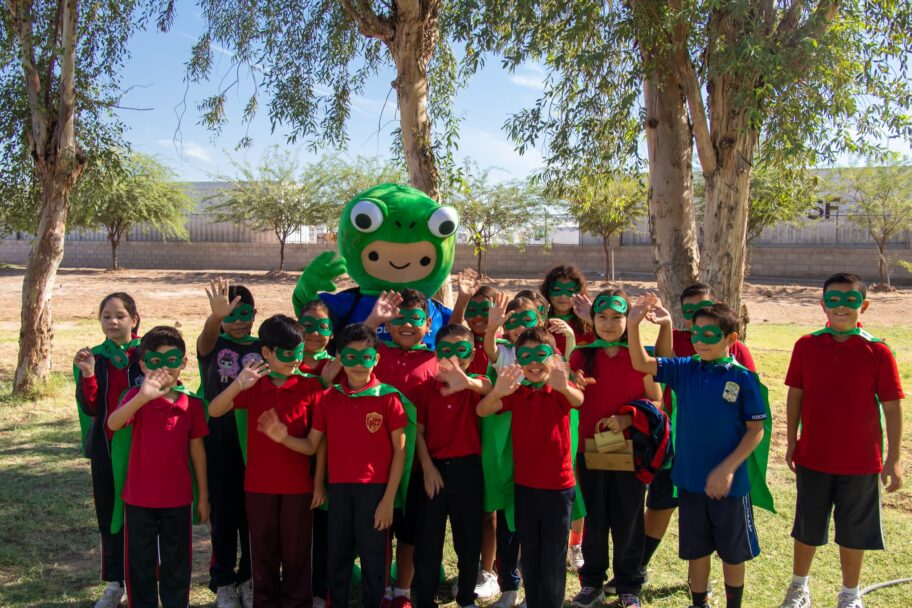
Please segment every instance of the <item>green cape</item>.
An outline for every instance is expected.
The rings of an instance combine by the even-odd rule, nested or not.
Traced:
[[[81,435],[81,446],[85,449],[86,440],[93,421],[93,416],[84,411],[77,400],[77,409]],[[106,351],[105,345],[108,340],[91,348],[92,356],[103,356]],[[74,363],[73,368],[74,381],[78,392],[81,382],[81,371]],[[123,350],[125,351],[131,348],[138,346],[140,340],[137,338],[130,341],[124,345]]]

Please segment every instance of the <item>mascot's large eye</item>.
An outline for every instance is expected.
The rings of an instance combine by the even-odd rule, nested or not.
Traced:
[[[377,204],[371,201],[365,200],[361,200],[355,204],[352,209],[350,218],[352,223],[357,230],[364,233],[370,233],[376,231],[381,225],[384,219],[383,212]]]
[[[441,207],[435,211],[430,217],[428,221],[428,228],[433,235],[440,238],[445,238],[454,234],[458,227],[458,214],[455,208],[449,207]]]

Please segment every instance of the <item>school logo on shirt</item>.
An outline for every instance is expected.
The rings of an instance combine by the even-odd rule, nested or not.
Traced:
[[[381,427],[383,422],[383,415],[377,412],[372,412],[367,414],[365,420],[367,429],[370,433],[374,433],[378,431]]]
[[[732,381],[727,381],[723,393],[723,399],[731,403],[735,403],[737,399],[740,389],[740,387],[737,383]]]

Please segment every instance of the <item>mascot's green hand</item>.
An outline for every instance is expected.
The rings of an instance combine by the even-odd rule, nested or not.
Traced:
[[[317,298],[320,292],[332,292],[337,290],[333,280],[347,272],[345,260],[337,255],[335,251],[325,251],[317,256],[302,272],[292,294],[292,298],[296,316],[300,317],[303,307],[309,302]]]

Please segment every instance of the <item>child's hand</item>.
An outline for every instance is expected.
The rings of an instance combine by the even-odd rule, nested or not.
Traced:
[[[448,396],[468,388],[469,378],[461,368],[456,360],[455,356],[448,359],[440,359],[438,363],[438,372],[435,379],[446,384],[440,391],[440,395]]]
[[[335,357],[327,362],[322,369],[320,374],[325,386],[332,386],[335,382],[336,378],[343,368],[339,357]]]
[[[467,299],[472,297],[480,287],[480,281],[477,273],[474,269],[467,268],[457,275],[457,287],[459,296]]]
[[[592,317],[591,313],[592,303],[587,295],[580,293],[572,295],[573,311],[576,316],[582,320],[587,322],[591,322]]]
[[[522,368],[517,364],[514,363],[504,369],[499,373],[495,384],[493,390],[498,396],[503,397],[511,395],[520,387],[523,376]]]
[[[326,497],[326,488],[324,483],[319,483],[315,482],[314,485],[313,496],[311,506],[312,510],[316,509],[320,507],[325,503]]]
[[[149,402],[160,397],[170,389],[171,377],[168,372],[161,368],[159,369],[150,371],[145,377],[138,393]]]
[[[208,499],[199,499],[196,510],[199,520],[200,525],[209,521],[211,509]]]
[[[548,328],[551,333],[558,334],[562,334],[568,337],[575,334],[567,322],[561,319],[555,318],[548,319]]]
[[[705,494],[713,499],[721,499],[725,497],[729,494],[733,480],[734,473],[725,468],[720,465],[713,469],[707,478],[705,489]]]
[[[785,461],[789,469],[794,473],[796,472],[796,467],[793,460],[796,447],[796,444],[790,441],[787,446],[785,457]]]
[[[378,327],[389,321],[397,316],[402,299],[401,295],[395,291],[383,291],[378,297],[368,319],[365,323],[371,327]]]
[[[506,308],[510,300],[509,296],[505,293],[499,291],[494,297],[489,313],[488,328],[492,327],[496,328],[502,326],[506,318]]]
[[[584,390],[586,386],[596,384],[596,379],[591,377],[586,376],[583,370],[578,370],[574,372],[575,378],[574,383],[579,388]]]
[[[432,499],[444,488],[444,483],[438,469],[432,465],[431,466],[423,469],[424,481],[424,487],[428,498]]]
[[[616,415],[608,418],[604,426],[609,430],[614,432],[621,433],[632,425],[632,417],[629,415]]]
[[[642,321],[651,310],[657,299],[654,294],[647,294],[639,297],[630,309],[628,313],[628,325],[641,323]]]
[[[287,426],[280,421],[275,409],[269,409],[261,414],[257,422],[257,427],[258,431],[263,433],[277,443],[282,443],[288,435]]]
[[[82,377],[86,378],[94,376],[95,358],[89,347],[84,347],[77,352],[74,358],[74,364],[80,372]]]
[[[242,390],[246,390],[253,386],[258,380],[270,372],[269,367],[267,362],[263,360],[257,361],[249,361],[245,367],[241,371],[238,375],[235,381]]]
[[[569,377],[571,372],[567,363],[561,359],[559,355],[553,355],[553,363],[551,372],[548,379],[549,385],[555,390],[560,392],[565,391],[569,388]]]
[[[380,531],[388,528],[391,526],[393,517],[393,500],[381,500],[375,512],[374,521],[374,529]]]
[[[904,474],[903,466],[901,462],[897,460],[886,460],[883,466],[883,470],[881,474],[881,481],[886,486],[886,492],[895,492],[901,488]]]
[[[645,318],[652,323],[658,325],[668,324],[668,325],[672,324],[672,315],[667,309],[663,307],[660,301],[656,300],[649,312],[648,311]]]
[[[237,296],[229,303],[228,296],[229,280],[219,277],[210,282],[210,287],[205,290],[209,301],[211,311],[213,316],[219,319],[223,319],[229,315],[241,300],[241,296]]]

